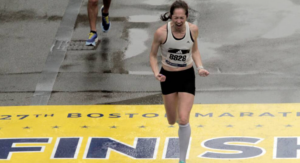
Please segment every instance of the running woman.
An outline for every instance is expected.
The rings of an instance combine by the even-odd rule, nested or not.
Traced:
[[[98,13],[98,0],[88,0],[88,6],[87,8],[89,21],[90,27],[90,31],[88,39],[86,42],[86,45],[89,46],[96,46],[97,40],[98,42],[98,37],[97,33],[96,24]],[[103,0],[103,4],[101,8],[102,21],[101,25],[103,33],[109,31],[111,23],[110,24],[109,11],[111,0]]]
[[[179,135],[180,154],[179,163],[185,163],[191,132],[189,121],[190,113],[193,105],[195,93],[195,74],[193,66],[193,61],[194,61],[199,75],[204,77],[209,75],[208,71],[204,69],[197,43],[198,31],[198,27],[195,25],[187,22],[188,14],[188,5],[183,0],[177,0],[170,6],[170,11],[161,16],[162,21],[172,20],[156,30],[154,37],[150,54],[150,62],[152,70],[157,80],[160,81],[167,118],[170,125],[174,125],[177,121],[179,125],[178,135]],[[162,67],[159,72],[157,61],[157,55],[159,47],[160,47],[162,59]]]

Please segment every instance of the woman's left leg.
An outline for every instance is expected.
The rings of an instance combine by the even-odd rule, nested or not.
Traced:
[[[180,153],[180,160],[181,162],[185,162],[190,139],[191,134],[191,130],[189,122],[190,113],[194,102],[194,95],[189,93],[183,92],[179,92],[178,95],[178,114],[179,120],[178,118],[179,128],[178,133],[179,137]]]

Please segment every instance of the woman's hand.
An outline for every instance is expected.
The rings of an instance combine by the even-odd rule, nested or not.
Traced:
[[[198,72],[198,74],[203,77],[205,77],[209,75],[209,72],[206,70],[202,68],[203,69],[199,69]]]
[[[155,76],[158,81],[163,82],[166,80],[166,76],[163,75],[163,74],[159,74]]]

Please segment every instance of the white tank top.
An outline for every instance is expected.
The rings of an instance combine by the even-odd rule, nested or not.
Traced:
[[[192,47],[194,43],[194,41],[191,35],[188,22],[185,22],[186,28],[186,32],[184,37],[180,39],[174,37],[171,30],[171,22],[168,22],[167,27],[167,39],[165,43],[160,45],[161,52],[162,58],[162,64],[163,64],[170,67],[185,67],[192,63],[193,62],[192,55]]]

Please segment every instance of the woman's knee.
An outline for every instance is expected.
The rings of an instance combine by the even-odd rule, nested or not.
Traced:
[[[189,117],[180,117],[179,115],[178,123],[181,125],[185,125],[189,123]]]

